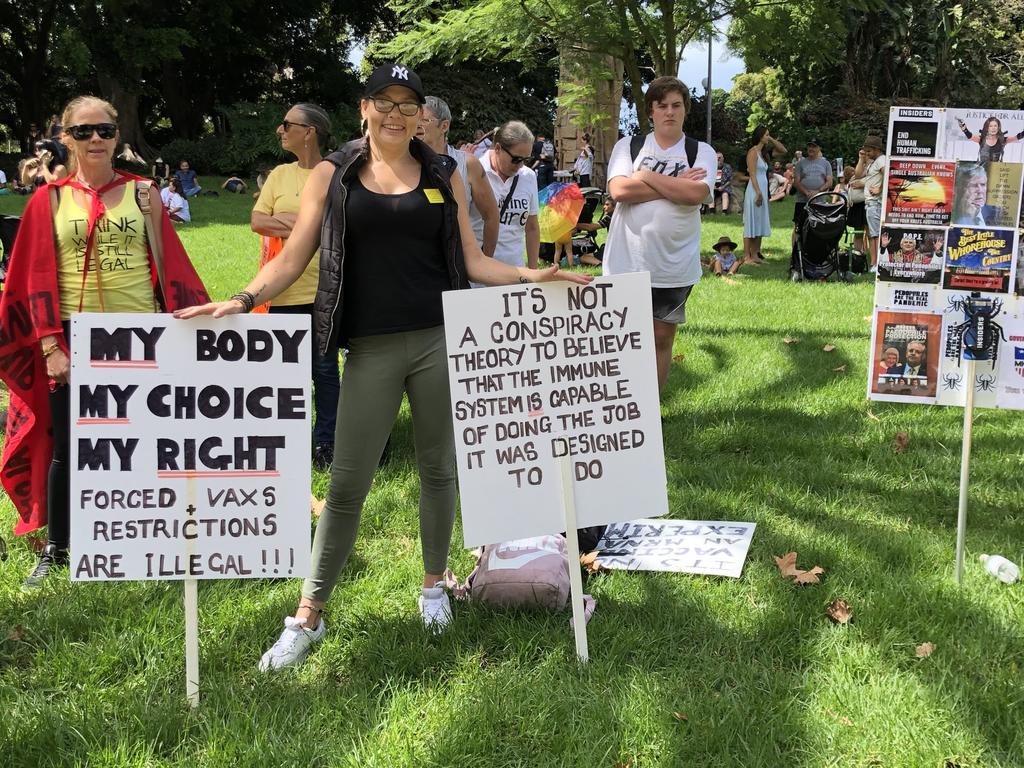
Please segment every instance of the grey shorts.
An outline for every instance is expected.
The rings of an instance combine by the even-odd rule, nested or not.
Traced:
[[[880,236],[882,206],[880,201],[865,201],[865,214],[867,229],[868,237],[875,238]]]
[[[686,286],[682,287],[662,288],[651,287],[653,315],[655,319],[668,323],[677,324],[685,324],[685,306],[693,286]]]

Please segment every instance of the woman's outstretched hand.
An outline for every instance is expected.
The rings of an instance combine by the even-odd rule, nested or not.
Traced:
[[[584,285],[589,284],[594,278],[587,274],[574,272],[560,271],[558,264],[551,267],[542,269],[530,269],[526,270],[526,276],[532,283],[550,282],[562,280]]]
[[[232,299],[225,301],[208,303],[203,305],[194,306],[174,311],[173,316],[178,319],[188,319],[199,316],[205,315],[209,315],[215,318],[219,318],[229,315],[241,313],[243,308],[241,302]]]

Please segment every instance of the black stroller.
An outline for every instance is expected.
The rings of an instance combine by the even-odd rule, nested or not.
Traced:
[[[793,282],[799,282],[805,279],[819,281],[827,279],[837,272],[840,279],[846,281],[846,274],[840,264],[839,243],[846,230],[848,206],[848,199],[844,193],[827,191],[812,196],[805,205],[803,218],[798,226],[796,242],[791,256],[790,277]]]

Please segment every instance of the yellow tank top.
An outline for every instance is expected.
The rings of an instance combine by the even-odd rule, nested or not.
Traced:
[[[134,181],[123,184],[124,195],[116,205],[106,210],[97,222],[88,272],[83,289],[83,271],[87,236],[88,214],[75,200],[70,185],[59,188],[59,205],[54,219],[57,244],[57,269],[62,319],[69,319],[72,313],[79,311],[80,297],[82,312],[152,312],[157,310],[151,278],[144,218],[136,202]]]

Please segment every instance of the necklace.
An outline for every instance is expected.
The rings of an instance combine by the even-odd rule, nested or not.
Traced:
[[[75,180],[82,186],[93,191],[97,191],[97,188],[93,187],[82,178],[80,174],[76,174]],[[106,186],[117,178],[118,173],[112,171],[111,177],[99,187]]]

